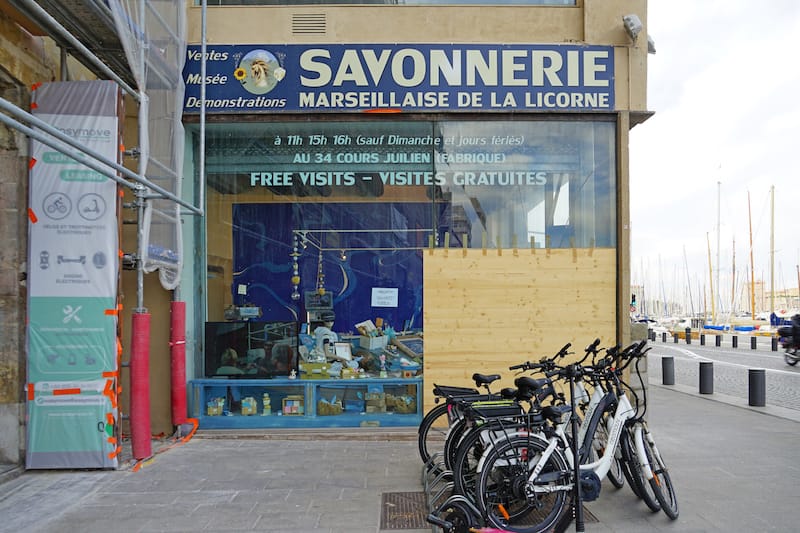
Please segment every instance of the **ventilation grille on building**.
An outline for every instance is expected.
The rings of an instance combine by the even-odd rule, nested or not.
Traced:
[[[293,14],[292,19],[292,34],[326,34],[326,14]]]

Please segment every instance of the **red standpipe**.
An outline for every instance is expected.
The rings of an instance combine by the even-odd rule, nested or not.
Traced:
[[[131,414],[130,418],[133,459],[140,460],[152,457],[150,402],[149,371],[150,313],[134,313],[132,317],[132,328],[130,374],[130,394]]]
[[[187,422],[186,376],[185,359],[186,348],[185,343],[185,325],[186,303],[181,301],[171,301],[171,310],[170,350],[171,356],[171,392],[172,420],[173,426],[179,426]]]

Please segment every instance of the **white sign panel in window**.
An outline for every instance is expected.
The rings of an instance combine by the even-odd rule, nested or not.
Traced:
[[[371,296],[371,306],[374,307],[397,308],[398,304],[398,288],[373,288]]]

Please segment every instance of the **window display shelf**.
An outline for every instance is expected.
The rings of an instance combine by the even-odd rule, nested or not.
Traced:
[[[190,380],[190,414],[198,420],[200,429],[310,428],[317,427],[386,427],[417,426],[422,418],[421,377],[399,379],[389,378],[300,380],[284,378],[266,379],[227,379],[217,378]]]

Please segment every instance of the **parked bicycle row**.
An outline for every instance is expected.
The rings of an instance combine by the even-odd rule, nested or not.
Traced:
[[[584,531],[583,503],[600,496],[602,480],[606,478],[618,489],[627,483],[654,513],[661,510],[674,521],[678,516],[678,505],[670,475],[645,419],[647,399],[639,363],[650,349],[645,341],[622,347],[599,348],[599,338],[585,349],[585,354],[578,362],[559,364],[569,353],[570,343],[552,357],[508,367],[520,373],[514,380],[514,387],[491,391],[501,375],[474,374],[475,388],[434,385],[438,404],[426,414],[419,428],[419,453],[423,463],[423,481],[431,508],[427,521],[447,533],[468,533],[484,527],[519,533],[565,531],[574,520],[576,531]],[[622,376],[635,373],[642,387],[636,391]]]

